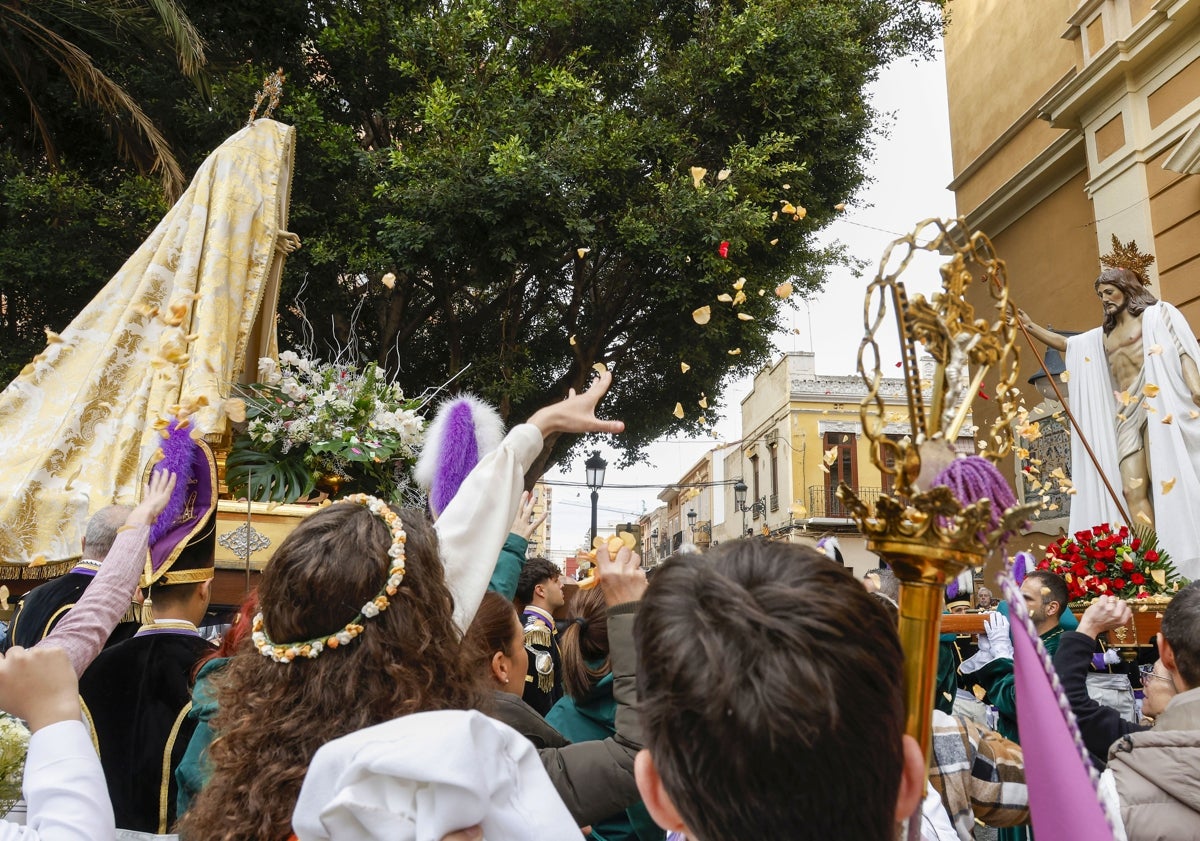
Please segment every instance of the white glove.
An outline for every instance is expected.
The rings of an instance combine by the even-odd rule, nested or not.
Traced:
[[[1103,654],[1103,659],[1106,664],[1111,665],[1115,665],[1121,662],[1121,657],[1119,652],[1113,648],[1107,648]]]
[[[985,624],[985,628],[993,659],[1006,658],[1011,659],[1013,655],[1013,648],[1010,635],[1010,623],[1004,615],[997,612],[992,614]]]
[[[977,638],[978,649],[976,653],[962,662],[959,667],[959,673],[966,675],[975,672],[994,659],[996,659],[992,653],[991,645],[986,635],[979,635]]]

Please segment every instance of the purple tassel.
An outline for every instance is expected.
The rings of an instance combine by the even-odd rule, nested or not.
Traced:
[[[151,546],[162,537],[181,514],[184,509],[190,483],[194,473],[196,446],[190,435],[190,428],[180,429],[178,419],[171,422],[167,429],[167,437],[161,441],[161,450],[163,457],[152,469],[156,472],[166,470],[176,474],[177,480],[170,499],[151,527],[148,541]]]
[[[444,510],[470,472],[479,461],[478,445],[475,436],[475,425],[470,405],[464,401],[452,404],[447,413],[444,430],[444,439],[454,442],[454,446],[447,447],[439,459],[430,492],[430,506],[437,512]]]

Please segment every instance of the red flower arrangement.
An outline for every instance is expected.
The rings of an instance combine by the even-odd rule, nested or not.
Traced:
[[[1050,571],[1064,578],[1071,601],[1110,595],[1126,599],[1141,599],[1174,593],[1182,583],[1166,552],[1158,550],[1156,534],[1150,529],[1140,529],[1134,534],[1125,525],[1115,530],[1106,522],[1087,530],[1076,532],[1073,537],[1062,536],[1047,548],[1045,557],[1038,563],[1038,569]]]

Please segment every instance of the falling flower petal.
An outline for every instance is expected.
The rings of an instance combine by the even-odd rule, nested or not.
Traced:
[[[797,208],[793,204],[786,200],[781,200],[781,207],[780,212],[791,215],[795,214],[797,212]]]
[[[1173,490],[1177,480],[1175,477],[1168,480],[1163,480],[1160,482],[1161,486],[1161,491],[1164,496]]]
[[[1192,410],[1189,413],[1189,417],[1192,419],[1200,418],[1200,411]]]
[[[1166,570],[1160,568],[1150,569],[1151,578],[1160,586],[1166,586]]]
[[[728,257],[729,249],[729,241],[722,241],[718,248],[718,253],[720,257],[724,259]]]
[[[1159,395],[1160,389],[1159,385],[1148,383],[1143,386],[1143,393],[1146,397],[1153,398]]]
[[[1160,422],[1168,425],[1173,423],[1173,414],[1167,414]]]
[[[592,369],[601,374],[605,374],[608,370],[606,366],[603,362],[598,362],[592,365]]]
[[[771,221],[773,222],[777,220],[779,215],[778,211],[774,211],[771,217]]]
[[[807,214],[806,208],[802,206],[798,206],[793,215],[794,220],[801,220],[805,218]]]
[[[779,240],[778,238],[771,240],[769,244],[772,246],[776,246],[778,244]]]
[[[577,342],[576,341],[576,337],[573,333],[569,339],[569,344],[572,346],[576,346]]]
[[[786,183],[782,185],[782,189],[786,190],[790,190],[791,189],[791,185]]]
[[[711,307],[706,305],[693,311],[692,315],[693,319],[697,324],[702,325],[706,324],[710,321],[711,315]]]
[[[1070,379],[1070,375],[1069,371],[1064,370],[1060,375],[1060,381],[1064,383],[1068,383]]]
[[[673,414],[676,418],[681,419],[685,416],[685,413],[681,403],[677,401]]]
[[[785,281],[776,286],[775,290],[775,295],[780,298],[789,298],[793,293],[794,289],[793,284],[789,281]]]
[[[741,290],[744,286],[746,282],[746,277],[739,277],[738,280],[731,286],[736,290]]]
[[[689,256],[685,256],[685,263],[690,264],[691,262],[691,257]]]
[[[738,348],[735,348],[727,351],[728,355],[740,355],[742,349]]]
[[[838,447],[834,446],[824,451],[823,460],[824,464],[828,465],[832,465],[837,458]]]
[[[846,203],[839,203],[834,206],[835,210],[840,212],[846,209]]]
[[[1090,363],[1091,361],[1090,357],[1084,357],[1085,364],[1086,363]]]
[[[738,290],[732,301],[732,305],[736,307],[737,306],[745,301],[747,296],[745,295],[744,291]]]
[[[690,168],[690,173],[693,180],[694,187],[698,189],[707,173],[707,169],[702,167],[694,166]]]
[[[584,259],[587,254],[590,253],[591,247],[581,247],[577,249],[577,254],[579,259]]]
[[[698,405],[702,408],[708,408],[708,404],[707,401],[706,396],[702,396],[698,402]]]
[[[691,366],[685,362],[680,362],[681,373],[685,373],[689,371]]]
[[[706,416],[700,415],[697,420],[698,424],[705,427],[708,423]]]
[[[1147,354],[1150,355],[1160,355],[1164,352],[1162,346],[1158,344],[1154,344],[1148,349]]]
[[[737,316],[739,320],[748,321],[753,321],[755,318],[751,315],[743,312],[738,312]]]
[[[717,300],[722,302],[731,303],[733,300],[733,296],[728,293],[722,293],[717,296]]]
[[[1123,391],[1121,392],[1114,392],[1116,399],[1124,406],[1128,406],[1132,399],[1128,391]]]
[[[718,172],[717,177],[718,181],[724,181],[729,177],[731,173],[731,169],[723,169]]]
[[[396,281],[396,275],[391,272],[386,272],[380,279],[381,284],[390,289],[394,288]]]
[[[48,562],[44,554],[38,554],[31,559],[28,564],[29,567],[39,567],[44,565]]]

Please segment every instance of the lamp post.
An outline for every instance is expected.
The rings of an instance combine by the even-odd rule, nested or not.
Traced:
[[[604,484],[607,462],[601,457],[597,449],[585,462],[586,483],[591,492],[591,541],[593,545],[597,535],[598,498],[598,491]]]
[[[747,526],[746,521],[746,510],[745,502],[748,490],[748,487],[742,479],[738,479],[734,485],[735,509],[741,511],[743,515],[743,525],[741,535],[745,535]]]
[[[649,554],[653,565],[657,565],[659,558],[659,548],[658,544],[659,536],[659,532],[658,528],[654,528],[651,533],[651,551]]]
[[[694,509],[690,509],[687,514],[691,535],[691,542],[695,545],[695,537],[697,513]]]

